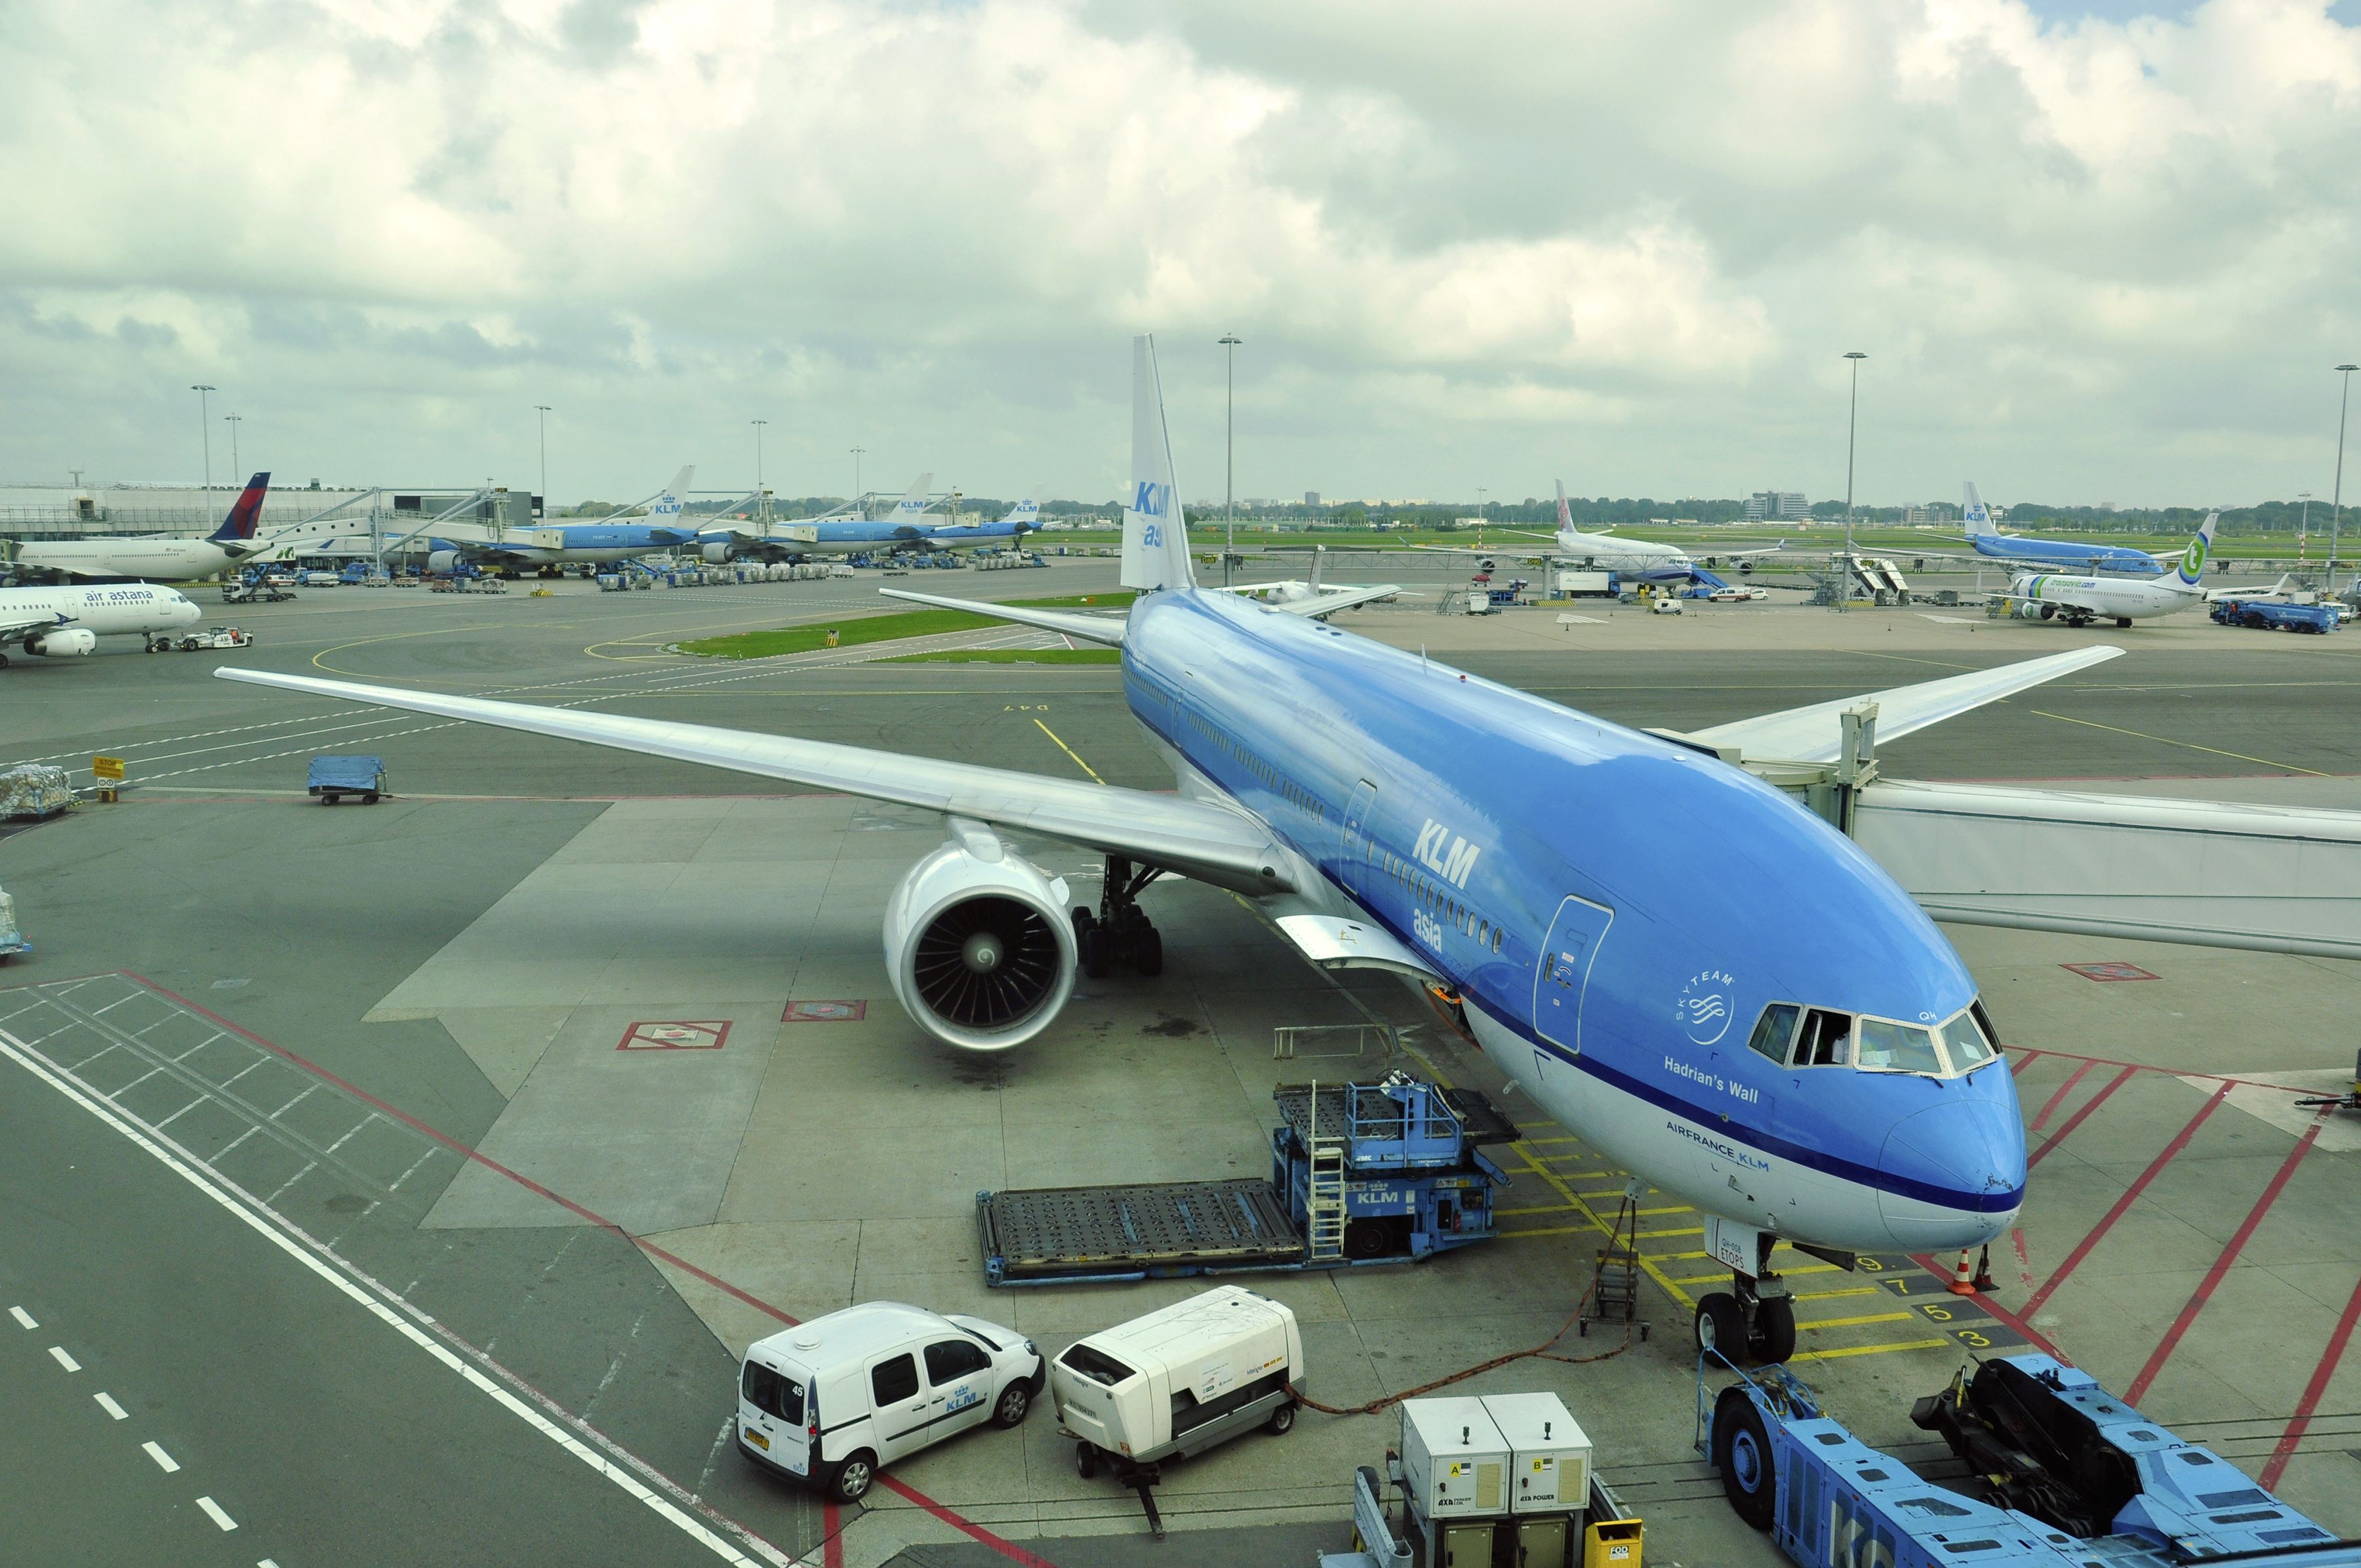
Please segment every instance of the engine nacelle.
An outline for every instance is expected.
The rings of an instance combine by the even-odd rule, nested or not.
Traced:
[[[460,552],[449,549],[430,550],[427,558],[427,571],[436,574],[447,574],[455,571],[460,561]]]
[[[39,634],[27,640],[25,646],[27,652],[37,656],[54,658],[83,656],[94,652],[97,638],[92,630],[82,628],[64,628]]]
[[[988,828],[955,819],[952,839],[919,861],[889,898],[884,924],[885,959],[895,995],[911,1016],[930,1033],[952,1046],[977,1051],[1005,1050],[1031,1039],[1053,1020],[1071,995],[1079,952],[1068,908],[1066,884],[1008,850]]]
[[[702,557],[708,564],[719,565],[728,563],[731,558],[732,546],[729,543],[714,541],[704,543],[700,548]]]

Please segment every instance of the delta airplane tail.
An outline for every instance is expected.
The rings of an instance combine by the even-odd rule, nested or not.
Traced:
[[[1121,585],[1144,591],[1195,587],[1164,412],[1152,335],[1141,334],[1134,342],[1134,421],[1130,481],[1125,513]]]
[[[1971,539],[1998,537],[1998,532],[1992,521],[1988,508],[1982,499],[1977,486],[1971,481],[1963,483],[1963,501],[1962,515],[1967,536]]]
[[[2218,513],[2210,513],[2176,562],[2173,579],[2176,586],[2185,590],[2198,590],[2202,588],[2202,573],[2211,553],[2218,520]]]
[[[211,542],[225,544],[248,542],[256,537],[264,500],[269,488],[270,475],[266,471],[254,474],[221,524],[209,537]]]

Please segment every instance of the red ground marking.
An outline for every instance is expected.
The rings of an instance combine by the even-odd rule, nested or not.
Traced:
[[[2294,1416],[2258,1478],[2265,1490],[2275,1489],[2306,1431],[2342,1358],[2361,1315],[2361,1286],[2356,1286],[2298,1404]]]
[[[2038,1131],[2059,1106],[2096,1063],[2085,1058],[2056,1091],[2028,1124],[2031,1129]]]
[[[2052,1054],[2047,1050],[2032,1048],[2021,1048],[2021,1054],[2011,1062],[2012,1073],[2020,1073],[2034,1061]],[[2003,1047],[2004,1055],[2009,1047]]]
[[[2012,1227],[2012,1240],[2020,1266],[2020,1276],[2025,1288],[2030,1290],[2033,1287],[2033,1277],[2030,1267],[2029,1254],[2026,1236],[2022,1227]]]
[[[2074,1365],[2072,1358],[2030,1325],[2023,1317],[2001,1306],[1989,1293],[1979,1291],[1972,1299],[1977,1305],[1993,1318],[2023,1337],[2030,1343],[2068,1365]],[[1954,1277],[1952,1267],[1937,1260],[1931,1254],[1909,1255],[1925,1271],[1947,1287]]]
[[[822,1557],[823,1568],[843,1568],[843,1554],[840,1532],[842,1528],[840,1505],[831,1498],[822,1501]]]
[[[2136,1406],[2169,1359],[2180,1342],[2317,1138],[2323,1122],[2317,1118],[2301,1135],[2233,1237],[2213,1265],[2124,1396],[2125,1402]],[[2318,1114],[2324,1119],[2325,1108]]]
[[[2058,966],[2092,981],[2102,982],[2115,982],[2159,980],[2161,977],[2136,965],[2122,961],[2104,961],[2086,963],[2068,963]]]
[[[631,1023],[618,1045],[617,1050],[653,1050],[657,1051],[723,1049],[731,1025],[728,1021],[640,1021]]]
[[[2050,1152],[2054,1150],[2114,1092],[2136,1075],[2137,1069],[2126,1067],[2092,1096],[2059,1126],[2057,1132],[2027,1158],[2028,1171]]]
[[[2030,1318],[2059,1288],[2162,1170],[2185,1148],[2199,1128],[2225,1100],[2233,1086],[2224,1082],[2116,1201],[2097,1223],[2069,1254],[2048,1278],[2029,1296],[2021,1310]],[[2024,1245],[2020,1231],[2018,1240],[2021,1258]]]
[[[345,1091],[471,1161],[478,1163],[597,1226],[624,1238],[642,1250],[792,1327],[799,1319],[654,1244],[631,1235],[616,1223],[556,1193],[289,1050],[133,971],[121,970],[123,977],[212,1021],[229,1031]],[[1056,1566],[962,1517],[897,1479],[881,1474],[876,1481],[930,1514],[1027,1568],[1056,1568]],[[841,1545],[830,1528],[824,1556],[832,1549],[836,1564],[841,1563]],[[824,1529],[834,1508],[829,1504],[823,1508]]]

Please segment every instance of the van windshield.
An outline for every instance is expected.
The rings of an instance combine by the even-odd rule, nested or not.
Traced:
[[[744,1398],[758,1409],[793,1425],[802,1425],[805,1420],[805,1392],[802,1385],[764,1365],[750,1360],[744,1365],[741,1386]]]
[[[1112,1387],[1137,1376],[1135,1370],[1085,1343],[1078,1343],[1060,1354],[1060,1363],[1076,1374]]]

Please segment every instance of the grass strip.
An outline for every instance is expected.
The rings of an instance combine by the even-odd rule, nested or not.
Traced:
[[[1009,625],[994,618],[969,612],[931,608],[881,615],[853,617],[839,620],[816,620],[786,627],[686,641],[676,644],[681,652],[700,656],[743,660],[818,651],[827,647],[829,631],[836,632],[838,648]],[[1136,595],[1126,589],[1097,594],[1009,601],[1019,607],[1106,610],[1126,608]]]
[[[920,663],[1016,664],[1023,663],[1077,665],[1087,664],[1108,665],[1120,664],[1120,651],[1113,648],[1091,647],[1082,648],[948,650],[884,658],[874,663]]]

